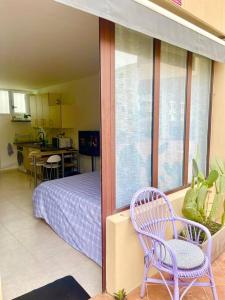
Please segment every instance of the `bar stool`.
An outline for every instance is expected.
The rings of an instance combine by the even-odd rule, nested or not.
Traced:
[[[44,168],[44,172],[45,180],[50,180],[54,179],[59,178],[59,171],[61,159],[62,158],[58,155],[53,155],[49,157],[43,167]]]
[[[30,187],[31,185],[31,180],[33,177],[34,181],[34,186],[38,185],[37,184],[37,180],[39,178],[42,182],[43,176],[43,174],[42,169],[45,163],[44,160],[41,159],[41,156],[39,151],[31,151],[28,156],[30,160],[30,176],[31,174],[30,181]]]

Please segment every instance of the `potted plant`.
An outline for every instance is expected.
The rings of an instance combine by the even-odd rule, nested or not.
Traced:
[[[124,289],[119,290],[117,293],[114,293],[114,299],[117,300],[127,300],[127,295]]]
[[[184,200],[182,211],[183,215],[188,219],[195,221],[204,225],[208,228],[211,233],[213,237],[215,246],[212,252],[212,258],[215,259],[225,248],[225,238],[224,240],[225,232],[225,212],[225,168],[223,163],[221,160],[217,159],[214,160],[211,165],[209,176],[206,178],[200,170],[199,171],[198,165],[195,159],[193,159],[192,164],[192,181],[191,186],[186,193]],[[206,238],[203,233],[200,237],[200,240],[203,244],[203,248],[207,243]],[[218,212],[221,207],[223,207],[223,213],[221,218],[218,222]],[[221,245],[218,245],[219,241]],[[223,237],[221,240],[221,235]]]

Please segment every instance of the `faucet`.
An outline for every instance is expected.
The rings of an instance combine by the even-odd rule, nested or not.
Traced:
[[[45,133],[43,129],[41,128],[40,128],[38,133],[39,139],[41,143],[41,146],[45,146]]]

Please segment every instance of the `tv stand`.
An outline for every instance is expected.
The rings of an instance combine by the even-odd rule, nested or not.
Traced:
[[[94,156],[91,156],[92,170],[92,172],[96,171],[94,169],[95,166],[94,165]]]

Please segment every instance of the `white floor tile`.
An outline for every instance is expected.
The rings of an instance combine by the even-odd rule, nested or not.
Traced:
[[[87,257],[74,249],[65,242],[42,220],[37,219],[33,217],[32,202],[32,192],[27,175],[14,171],[15,172],[0,173],[0,272],[2,279],[3,292],[4,300],[9,300],[67,275],[72,275],[84,288],[92,296],[101,292],[101,268]]]

